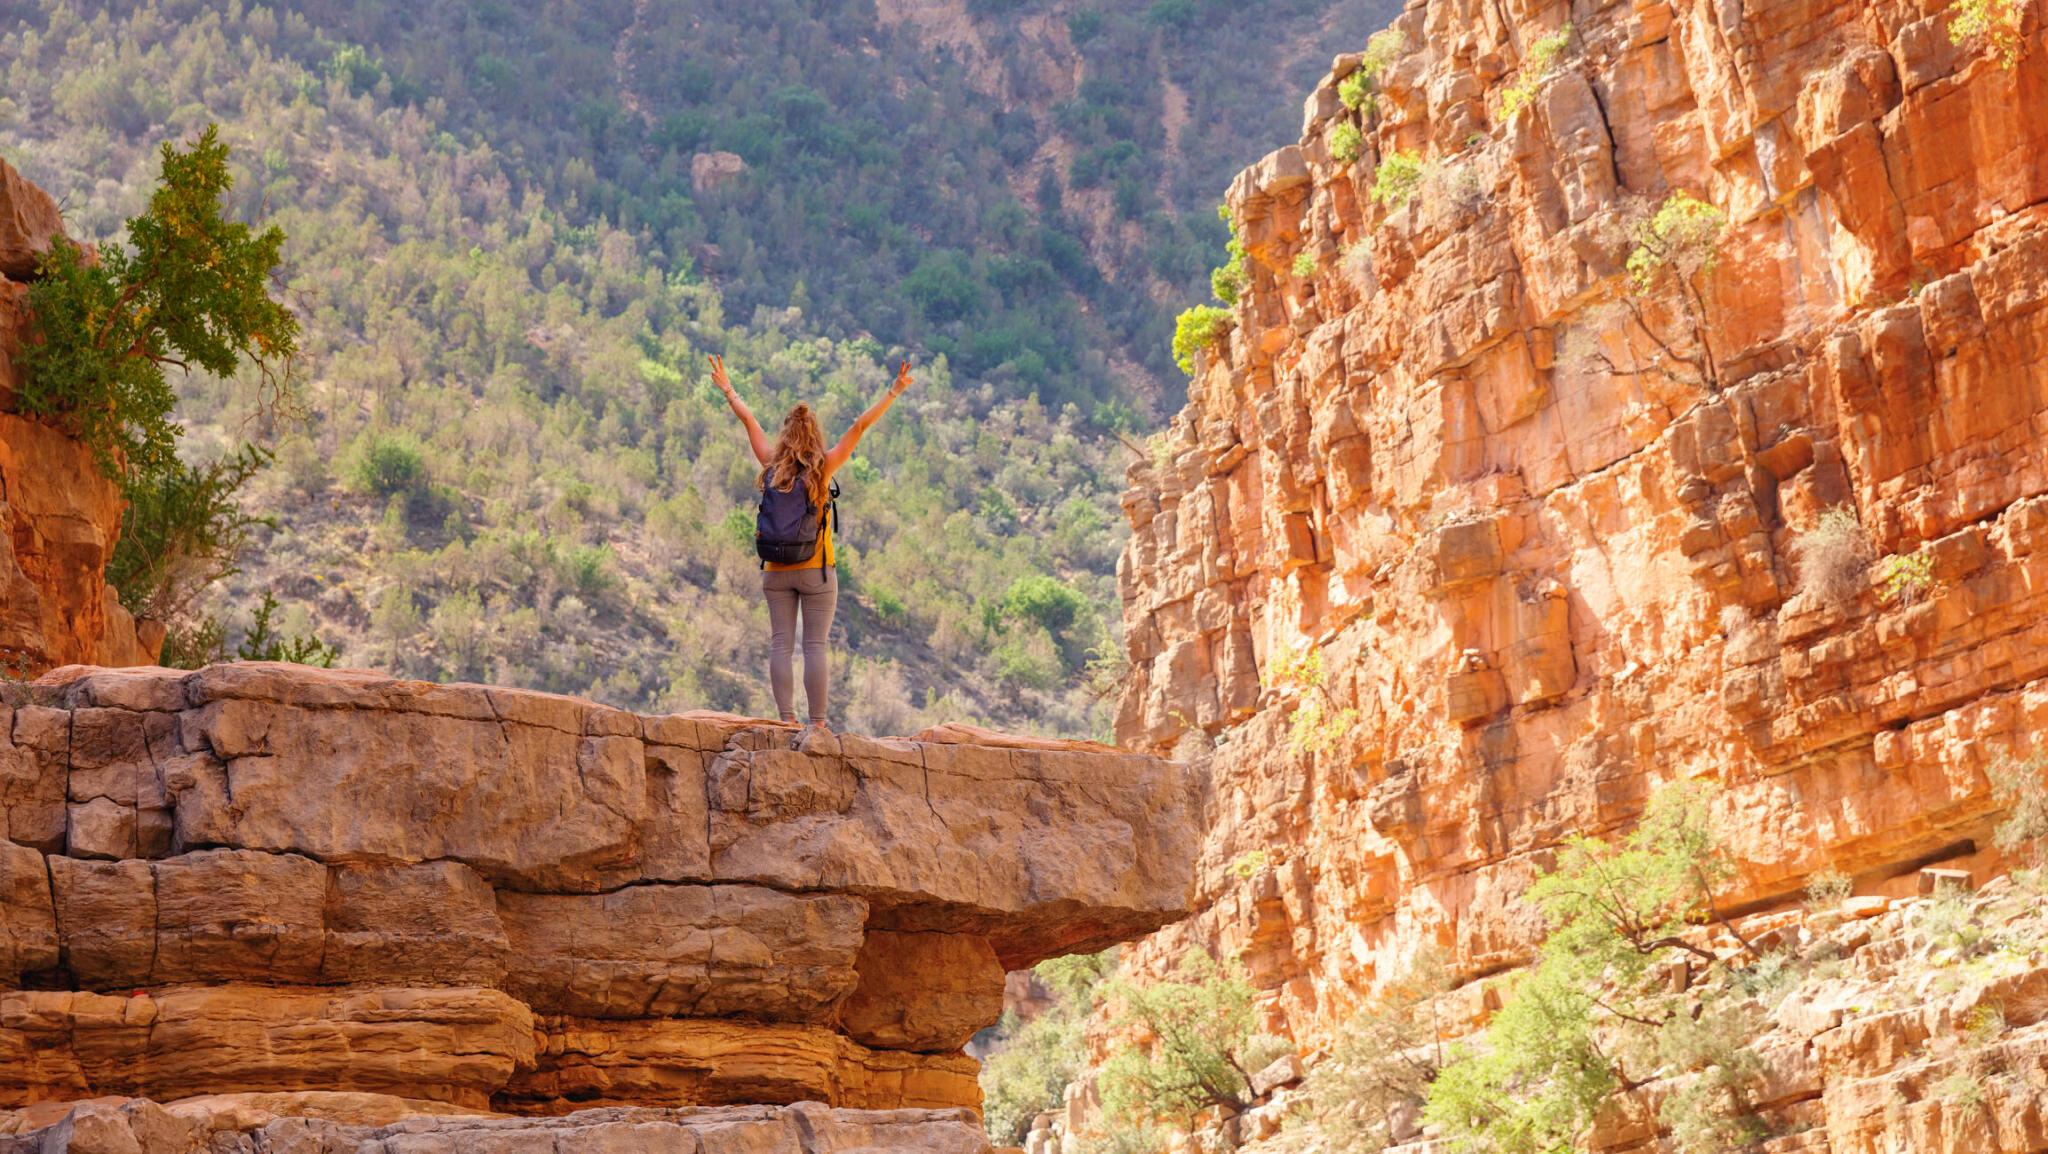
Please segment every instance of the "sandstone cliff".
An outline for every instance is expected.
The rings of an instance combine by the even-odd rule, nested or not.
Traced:
[[[81,662],[131,666],[151,661],[162,634],[147,626],[148,644],[138,638],[137,625],[106,584],[103,576],[119,530],[123,504],[119,487],[98,470],[88,449],[60,432],[16,412],[12,401],[19,384],[13,360],[24,330],[27,283],[62,224],[54,200],[0,159],[0,530],[0,664],[0,674],[31,677],[55,666]]]
[[[820,1150],[862,1146],[896,1126],[897,1143],[978,1150],[976,1064],[961,1047],[999,1014],[1006,970],[1144,934],[1183,914],[1197,839],[1193,799],[1178,768],[1149,756],[1045,743],[795,736],[793,728],[714,714],[647,717],[547,694],[279,665],[241,664],[198,671],[66,669],[0,690],[0,1133],[22,1132],[35,1151],[100,1150],[48,1127],[87,1124],[131,1134],[146,1152],[224,1149],[281,1119],[319,1150],[383,1149],[391,1133],[428,1133],[433,1149],[696,1148],[691,1145]],[[939,1114],[673,1113],[680,1107],[798,1103]],[[628,1110],[544,1125],[446,1120],[459,1113],[554,1115],[591,1107]],[[108,1096],[139,1100],[82,1113],[60,1104]]]
[[[1344,57],[1307,103],[1303,138],[1242,174],[1227,197],[1249,255],[1247,285],[1154,461],[1134,468],[1125,504],[1134,533],[1121,567],[1132,674],[1117,728],[1128,746],[1190,753],[1209,779],[1195,917],[1148,940],[1137,962],[1158,967],[1192,941],[1245,957],[1282,1027],[1306,1050],[1327,1045],[1360,998],[1422,942],[1440,943],[1465,979],[1521,964],[1540,928],[1520,894],[1564,834],[1626,827],[1656,783],[1703,774],[1724,784],[1716,822],[1746,867],[1729,899],[1745,912],[1787,905],[1824,865],[1854,874],[1860,892],[1898,894],[1932,861],[1988,872],[1994,803],[1983,771],[2001,750],[2027,751],[2048,719],[2048,375],[2048,62],[2035,9],[2024,7],[2014,67],[1978,38],[1954,43],[1941,5],[1893,3],[1507,5],[1429,0],[1398,19],[1402,42],[1361,115],[1345,110],[1335,88],[1360,62]],[[1632,286],[1628,219],[1682,191],[1727,214],[1696,305]],[[1795,561],[1794,543],[1832,509],[1850,510],[1874,559],[1834,595]],[[1347,123],[1363,128],[1353,162],[1332,151]],[[1563,52],[1547,63],[1533,46],[1562,31]]]

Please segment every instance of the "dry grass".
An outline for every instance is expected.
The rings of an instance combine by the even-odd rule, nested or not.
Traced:
[[[1844,505],[1824,512],[1813,528],[1797,536],[1792,545],[1802,588],[1827,601],[1838,604],[1853,602],[1868,586],[1867,573],[1876,553],[1852,510]]]

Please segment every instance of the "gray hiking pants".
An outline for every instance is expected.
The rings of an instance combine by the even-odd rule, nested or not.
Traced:
[[[804,686],[812,722],[826,721],[829,676],[828,637],[836,607],[838,585],[835,567],[762,572],[762,589],[768,605],[771,624],[770,676],[772,693],[781,719],[796,720],[793,704],[793,656],[799,616],[802,624]]]

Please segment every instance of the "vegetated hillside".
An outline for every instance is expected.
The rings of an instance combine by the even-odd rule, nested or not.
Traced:
[[[716,2],[651,11],[648,5],[20,5],[0,32],[0,148],[62,200],[76,235],[108,239],[154,176],[154,145],[218,121],[237,152],[239,213],[285,226],[290,300],[307,322],[301,422],[252,425],[247,383],[189,382],[182,411],[190,455],[209,458],[252,438],[276,444],[280,460],[246,495],[279,525],[214,603],[234,631],[266,589],[279,595],[286,625],[341,641],[343,662],[593,694],[623,704],[765,709],[764,628],[746,536],[753,468],[701,372],[703,353],[721,351],[765,418],[803,396],[838,429],[880,388],[892,356],[916,353],[921,379],[848,472],[838,713],[859,728],[903,729],[928,710],[1072,733],[1105,731],[1085,667],[1114,629],[1115,488],[1128,455],[1104,427],[1143,428],[1179,379],[1164,377],[1165,311],[1214,259],[1212,196],[1234,164],[1226,103],[1260,123],[1292,121],[1300,85],[1250,63],[1255,14],[1170,2],[1136,14],[1043,3],[952,8],[988,53],[976,63],[894,10]],[[1310,42],[1348,6],[1279,3],[1261,11],[1303,19],[1305,39],[1287,50],[1310,73],[1329,55]],[[693,157],[735,151],[747,170],[721,187],[692,185]],[[1046,78],[1047,43],[1009,33],[1028,24],[1073,52],[1065,78]]]

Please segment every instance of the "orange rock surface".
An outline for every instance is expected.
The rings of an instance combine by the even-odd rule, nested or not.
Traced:
[[[644,716],[540,692],[404,681],[364,672],[251,662],[202,670],[67,668],[0,688],[0,1100],[27,1132],[61,1124],[51,1104],[106,1097],[219,1099],[226,1130],[259,1128],[258,1113],[368,1125],[445,1109],[554,1115],[584,1108],[820,1102],[863,1110],[979,1108],[978,1066],[961,1048],[1001,1013],[1006,966],[1141,935],[1185,914],[1197,838],[1195,800],[1178,765],[1100,746],[981,744],[811,735],[738,717]],[[126,1105],[91,1126],[157,1125],[157,1115]],[[523,1130],[504,1141],[538,1141],[555,1131]]]
[[[33,677],[54,666],[83,662],[110,665],[138,665],[153,661],[153,647],[138,638],[137,624],[105,584],[105,570],[119,531],[123,503],[118,486],[99,470],[89,450],[57,430],[17,413],[14,398],[20,383],[14,360],[27,326],[27,281],[62,226],[53,200],[0,159],[0,673]]]
[[[2008,69],[1979,41],[1950,42],[1951,11],[1922,4],[1828,2],[1733,9],[1656,1],[1595,9],[1440,0],[1402,14],[1403,52],[1381,73],[1356,162],[1332,157],[1344,60],[1309,100],[1304,137],[1241,174],[1226,198],[1249,255],[1247,285],[1154,460],[1134,467],[1124,505],[1134,532],[1120,568],[1132,673],[1117,725],[1125,746],[1185,754],[1207,780],[1196,916],[1149,939],[1138,961],[1163,967],[1192,942],[1246,958],[1281,1027],[1308,1049],[1328,1044],[1365,993],[1423,943],[1441,944],[1465,977],[1519,964],[1541,930],[1521,893],[1564,835],[1625,828],[1658,783],[1700,775],[1723,783],[1717,823],[1745,870],[1726,900],[1743,909],[1790,903],[1824,865],[1853,873],[1862,892],[1892,892],[1930,861],[1987,866],[1995,805],[1984,770],[2005,750],[2025,754],[2048,723],[2048,91],[2042,22],[2029,10],[2017,65]],[[1682,190],[1726,214],[1693,323],[1674,281],[1634,286],[1630,226]],[[1797,562],[1794,544],[1833,508],[1853,514],[1876,561],[1833,597]],[[1530,60],[1531,45],[1572,20],[1566,50],[1548,71]],[[1379,173],[1395,154],[1420,162],[1411,196]]]

